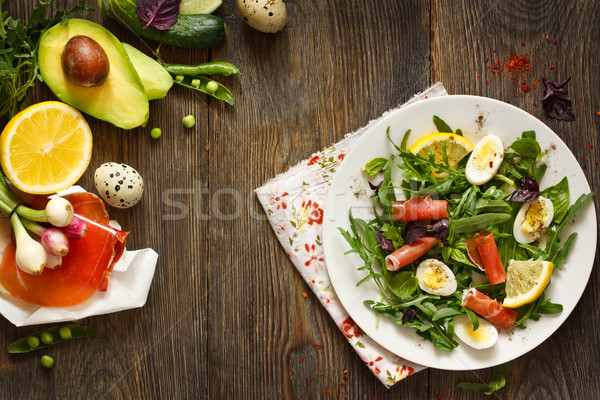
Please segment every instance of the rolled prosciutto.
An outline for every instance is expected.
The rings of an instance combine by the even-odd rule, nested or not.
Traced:
[[[495,285],[505,282],[506,278],[506,273],[492,232],[485,231],[478,233],[472,238],[467,241],[467,247],[469,255],[476,264],[481,267],[482,265],[490,284]]]
[[[406,244],[387,256],[385,260],[387,269],[391,271],[395,271],[407,265],[416,260],[423,255],[429,250],[439,243],[439,239],[435,237],[423,237],[418,239],[413,244]]]
[[[402,201],[392,201],[393,220],[396,221],[405,222],[421,220],[426,220],[447,218],[449,215],[447,209],[448,204],[446,200],[433,200],[430,196],[425,197],[414,197],[408,200]]]
[[[481,316],[490,322],[508,331],[513,326],[518,317],[517,311],[505,307],[499,302],[485,295],[474,288],[463,291],[462,306],[468,308]]]

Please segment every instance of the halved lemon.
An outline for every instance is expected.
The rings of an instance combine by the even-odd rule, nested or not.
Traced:
[[[512,260],[507,267],[507,276],[505,285],[506,297],[503,303],[504,306],[510,308],[516,308],[532,302],[540,296],[550,281],[553,269],[553,263],[548,261],[536,261],[532,260],[526,261],[518,261]]]
[[[468,154],[473,150],[474,146],[468,140],[461,136],[451,133],[435,133],[424,137],[416,142],[413,146],[410,147],[409,151],[429,159],[429,151],[434,154],[436,163],[440,164],[444,164],[443,151],[444,141],[446,148],[446,153],[448,157],[448,165],[453,168],[456,168],[459,162]],[[442,178],[448,175],[446,172],[437,173],[432,169],[432,178]]]
[[[65,189],[74,184],[85,171],[90,161],[92,149],[92,133],[85,119],[77,109],[56,100],[35,104],[22,111],[11,119],[0,135],[0,161],[5,174],[15,187],[27,193],[38,194],[49,194]]]

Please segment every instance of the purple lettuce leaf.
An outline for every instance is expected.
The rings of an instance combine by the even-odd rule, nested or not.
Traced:
[[[146,23],[144,30],[150,26],[151,26],[159,30],[168,30],[177,22],[179,13],[179,7],[181,0],[138,0],[136,10],[138,16],[140,20]]]
[[[412,308],[414,309],[408,309],[403,312],[402,320],[402,324],[406,324],[406,322],[413,318],[417,315],[419,311],[417,308]]]
[[[405,243],[411,244],[415,242],[420,238],[426,236],[428,228],[428,225],[421,225],[411,221],[406,226],[404,239]]]
[[[523,178],[519,179],[518,185],[518,189],[513,193],[509,199],[509,201],[516,202],[532,202],[538,199],[541,193],[539,189],[539,185],[536,180],[528,176]]]
[[[433,236],[443,240],[447,237],[448,233],[449,225],[448,219],[445,218],[435,221],[431,224],[427,225],[422,225],[412,221],[406,224],[405,233],[404,239],[405,243],[411,244],[415,242],[420,238],[427,236]]]
[[[375,191],[375,195],[378,195],[378,192],[384,181],[383,180],[377,185],[375,185],[370,182],[369,183],[369,187],[373,190]]]
[[[447,218],[443,218],[443,219],[438,220],[429,226],[429,229],[433,231],[435,234],[435,236],[441,239],[445,239],[448,235],[449,226],[449,222]]]
[[[386,239],[381,231],[378,231],[376,235],[378,241],[384,250],[393,251],[395,250],[393,243],[391,240]]]
[[[545,77],[541,78],[545,86],[542,102],[543,108],[547,115],[552,118],[560,120],[571,121],[575,120],[575,116],[572,112],[572,100],[568,93],[566,85],[570,81],[571,77],[561,82],[552,82]]]

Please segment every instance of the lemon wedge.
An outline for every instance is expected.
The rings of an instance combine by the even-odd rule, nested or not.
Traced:
[[[22,111],[11,119],[0,135],[0,161],[5,174],[15,187],[27,193],[38,194],[50,194],[67,188],[78,180],[87,168],[91,157],[92,147],[92,133],[85,119],[77,109],[56,100],[35,104]]]
[[[534,301],[541,295],[551,279],[553,268],[553,263],[548,261],[519,261],[511,260],[507,268],[507,275],[505,287],[506,295],[503,305],[508,308],[517,308]]]
[[[451,133],[435,133],[424,137],[417,141],[414,145],[409,148],[409,151],[429,159],[429,152],[435,155],[435,163],[444,164],[443,150],[444,142],[446,143],[446,153],[448,157],[448,165],[452,168],[456,168],[459,162],[475,148],[465,137]],[[435,179],[447,176],[446,172],[436,173],[433,168],[431,176]]]

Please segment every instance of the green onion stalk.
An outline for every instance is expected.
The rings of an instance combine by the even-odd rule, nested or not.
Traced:
[[[0,177],[0,211],[9,216],[16,240],[16,262],[18,267],[26,273],[36,275],[42,272],[44,267],[53,268],[58,268],[61,264],[63,256],[67,255],[69,248],[69,242],[67,236],[60,227],[70,228],[74,218],[72,204],[67,200],[60,197],[53,197],[47,204],[45,210],[35,210],[23,205],[11,191],[3,173]],[[80,227],[81,220],[77,219],[75,225],[79,226],[81,231],[85,231],[85,225]],[[39,236],[40,241],[34,240],[27,231]],[[49,228],[42,226],[39,222],[49,223],[54,226]]]

